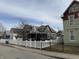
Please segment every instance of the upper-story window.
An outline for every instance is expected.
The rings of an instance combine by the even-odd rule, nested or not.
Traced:
[[[74,15],[71,15],[67,18],[69,18],[69,23],[71,26],[74,22]]]

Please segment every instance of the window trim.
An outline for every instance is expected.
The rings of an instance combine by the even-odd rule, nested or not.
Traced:
[[[74,23],[75,15],[69,15],[68,17],[69,21],[69,25],[73,25]],[[71,19],[72,17],[72,21]]]
[[[69,40],[71,41],[75,41],[76,40],[75,35],[75,31],[74,30],[70,30],[69,33]],[[71,34],[73,37],[74,35],[74,40],[71,40]],[[71,33],[71,31],[73,31],[73,36]]]

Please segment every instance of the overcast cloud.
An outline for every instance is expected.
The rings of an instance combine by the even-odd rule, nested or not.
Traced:
[[[19,19],[23,20],[27,20],[28,23],[34,25],[40,25],[42,23],[43,24],[47,24],[51,26],[53,28],[57,30],[58,28],[62,30],[63,28],[63,24],[62,20],[60,16],[62,15],[65,10],[69,5],[72,1],[73,0],[0,0],[0,13],[1,17],[0,15],[0,20],[4,25],[5,26],[6,24],[6,28],[9,29],[14,26],[18,24],[19,20],[18,22]]]

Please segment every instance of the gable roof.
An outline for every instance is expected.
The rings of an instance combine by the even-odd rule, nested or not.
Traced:
[[[33,26],[31,25],[25,24],[27,25],[24,25],[23,29],[27,30],[28,31],[32,30]]]
[[[71,6],[75,3],[79,4],[79,2],[74,0],[73,2],[72,0],[72,2],[68,8],[67,8],[63,14],[67,13]]]
[[[36,29],[40,32],[44,32],[48,26],[49,30],[53,33],[55,33],[57,32],[48,25],[44,26],[44,25],[41,26]]]
[[[10,32],[17,33],[21,31],[22,29],[15,28],[11,28]]]
[[[52,33],[56,33],[56,31],[48,25],[46,27],[50,28],[49,29]]]

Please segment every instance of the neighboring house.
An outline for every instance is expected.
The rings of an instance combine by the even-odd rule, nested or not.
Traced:
[[[56,31],[53,29],[48,25],[42,25],[36,29],[38,30],[38,31],[43,33],[47,33],[48,39],[52,39],[52,40],[56,38]]]
[[[25,25],[23,29],[12,28],[10,31],[12,33],[11,36],[12,36],[11,39],[17,39],[18,36],[19,38],[19,36],[23,38],[23,35],[25,40],[30,40],[30,38],[33,40],[38,40],[36,41],[41,40],[46,40],[55,39],[56,37],[56,31],[49,27],[51,26],[47,25],[43,25],[39,27],[35,26],[27,25]]]
[[[27,37],[28,37],[28,34],[33,30],[33,26],[27,24],[26,26],[25,24],[22,31],[24,31],[24,36]]]
[[[10,39],[16,40],[19,36],[20,38],[19,32],[23,31],[22,30],[22,29],[15,28],[11,28],[10,32],[11,34],[10,35]]]
[[[8,30],[6,31],[5,31],[3,36],[5,40],[6,39],[10,39],[10,31]]]
[[[79,2],[77,1],[73,1],[64,13],[62,18],[63,18],[64,32],[64,44],[67,45],[78,45],[79,47]]]
[[[52,39],[50,40],[52,40],[56,38],[56,31],[52,29],[49,25],[42,25],[38,27],[34,26],[31,32],[30,34],[29,32],[29,36],[28,34],[29,38],[31,38],[33,40],[37,40],[38,41],[42,40],[43,41]]]
[[[29,40],[35,41],[33,40],[39,41],[43,41],[48,40],[47,35],[47,33],[34,32],[31,33],[30,32],[28,36]]]
[[[22,38],[23,40],[27,40],[28,35],[32,29],[32,26],[30,25],[24,25],[24,27],[20,29],[21,28],[13,28],[10,30],[11,34],[11,39],[17,40],[15,39],[19,38]]]
[[[50,46],[50,44],[48,43],[53,42],[53,45],[55,43],[56,45],[57,41],[58,40],[53,40],[56,39],[56,31],[51,28],[50,27],[49,25],[45,25],[39,26],[41,27],[28,25],[26,26],[22,29],[23,28],[19,29],[21,28],[17,29],[19,28],[12,28],[10,32],[12,33],[11,36],[13,37],[11,37],[14,41],[13,40],[12,44],[24,45],[25,46],[37,48],[44,48]],[[22,41],[23,38],[22,35],[22,31],[23,33],[23,34],[25,37],[26,41]],[[18,39],[20,36],[22,39]],[[21,40],[21,41],[20,42],[20,40]]]

